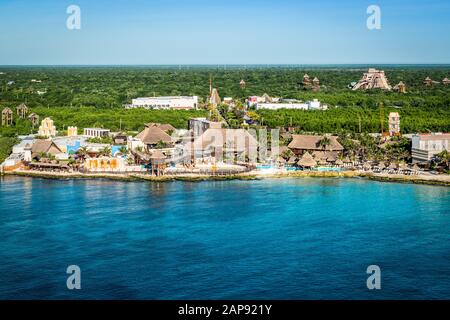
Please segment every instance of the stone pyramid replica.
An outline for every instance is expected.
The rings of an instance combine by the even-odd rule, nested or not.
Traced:
[[[373,68],[370,68],[367,73],[364,73],[363,78],[351,89],[356,90],[378,89],[387,90],[391,90],[392,88],[389,84],[389,83],[385,75],[384,71],[377,70]]]

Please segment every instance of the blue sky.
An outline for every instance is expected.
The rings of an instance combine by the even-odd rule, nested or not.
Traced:
[[[450,1],[436,0],[423,1],[413,0],[341,0],[337,1],[325,0],[209,0],[116,0],[112,1],[96,0],[0,0],[0,65],[13,64],[229,64],[279,64],[394,63],[450,63]],[[382,30],[368,30],[366,26],[366,8],[373,3],[381,7]],[[81,30],[67,30],[66,25],[67,15],[66,8],[73,3],[81,8]]]

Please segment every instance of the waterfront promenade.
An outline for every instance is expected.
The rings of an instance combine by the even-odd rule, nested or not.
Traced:
[[[392,174],[384,173],[378,173],[359,171],[291,171],[277,170],[267,171],[255,170],[248,172],[229,175],[212,175],[193,173],[186,173],[175,175],[154,176],[146,174],[134,173],[82,173],[76,172],[72,173],[66,172],[45,172],[29,170],[16,170],[16,171],[4,173],[7,175],[11,175],[35,177],[61,179],[105,179],[125,181],[155,181],[159,182],[180,180],[189,181],[218,180],[253,180],[275,178],[305,178],[309,177],[328,178],[363,178],[381,181],[437,185],[450,186],[450,175],[445,174],[439,175],[435,175],[427,173],[422,173],[415,175]]]

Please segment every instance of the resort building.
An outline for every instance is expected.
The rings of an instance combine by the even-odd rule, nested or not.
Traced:
[[[246,87],[246,82],[242,79],[240,82],[240,87],[241,89],[245,89]]]
[[[52,119],[47,117],[48,118],[43,119],[39,128],[38,133],[39,136],[48,137],[52,137],[56,136],[57,133],[56,128]]]
[[[271,97],[266,93],[265,93],[261,96],[250,96],[247,100],[248,106],[251,107],[252,107],[260,103],[270,103],[274,102],[272,97]]]
[[[429,161],[437,154],[445,150],[450,151],[450,133],[435,133],[431,134],[421,134],[413,135],[412,140],[412,159],[413,163],[424,163]]]
[[[109,129],[97,128],[85,128],[84,131],[84,136],[95,138],[98,138],[109,137],[110,133],[110,131]]]
[[[12,126],[13,122],[13,113],[11,109],[10,108],[6,108],[2,110],[2,123],[1,121],[2,126]]]
[[[157,109],[196,109],[198,105],[198,96],[163,96],[161,97],[144,97],[132,99],[132,104],[126,107],[129,108],[134,108]]]
[[[116,157],[100,156],[102,157],[90,158],[85,159],[83,166],[86,171],[93,172],[121,172],[126,171],[126,164],[124,159],[120,157]]]
[[[246,161],[247,158],[250,162],[255,163],[257,158],[258,142],[247,130],[241,129],[214,129],[212,128],[205,131],[202,135],[198,137],[192,142],[185,144],[182,151],[183,152],[182,156],[190,159],[195,163],[199,161],[203,163],[216,163],[223,162],[225,159],[229,161]]]
[[[365,72],[361,80],[360,79],[352,89],[355,90],[379,89],[386,90],[390,90],[392,89],[390,85],[389,84],[384,72],[373,68],[370,68],[366,74]]]
[[[309,101],[305,103],[299,102],[297,100],[289,101],[289,99],[281,100],[284,102],[279,103],[256,103],[254,107],[258,110],[263,109],[273,110],[286,109],[309,110],[326,110],[327,108],[326,106],[322,106],[320,101],[317,99],[312,100],[314,101]]]
[[[122,133],[118,133],[113,137],[113,141],[115,145],[126,145],[128,140],[128,136],[127,135]]]
[[[192,118],[188,120],[188,130],[189,130],[193,133],[194,137],[197,137],[201,135],[207,130],[211,128],[212,129],[218,129],[222,128],[222,122],[215,122],[208,120],[205,118]]]
[[[308,110],[309,107],[307,103],[257,103],[254,107],[258,110],[264,109],[271,110],[288,109],[307,110]]]
[[[442,84],[446,86],[450,84],[450,81],[447,77],[442,80]]]
[[[67,129],[67,136],[71,137],[74,136],[78,136],[78,128],[75,126],[69,126]]]
[[[31,148],[31,157],[32,159],[39,158],[44,155],[46,156],[51,155],[56,157],[57,156],[63,153],[63,152],[53,141],[49,140],[36,140],[33,144]]]
[[[391,112],[389,115],[389,135],[391,136],[395,136],[400,135],[400,116],[398,112]]]
[[[26,146],[29,145],[29,146],[33,145],[33,144],[35,140],[32,136],[28,136],[24,138],[19,142],[19,143],[13,146],[12,151],[13,154],[24,154]]]
[[[297,157],[301,157],[304,153],[308,152],[312,154],[315,159],[328,161],[337,160],[338,156],[341,155],[344,149],[342,145],[338,141],[336,136],[305,135],[292,135],[292,140],[288,147]]]
[[[148,126],[154,126],[162,130],[168,134],[170,134],[169,135],[177,130],[177,129],[170,124],[153,123],[149,123],[145,125]]]
[[[172,148],[173,144],[172,137],[159,127],[152,124],[147,124],[144,130],[139,133],[134,139],[129,140],[128,144],[129,150],[135,150],[139,148],[144,149],[148,151],[155,149],[159,149]]]

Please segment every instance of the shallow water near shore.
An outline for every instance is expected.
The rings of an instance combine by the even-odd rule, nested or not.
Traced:
[[[123,182],[103,180],[53,180],[8,176],[0,179],[0,299],[333,299],[450,299],[450,191],[448,187],[376,182],[363,179],[328,179],[324,178],[276,179],[245,181],[165,182]],[[81,266],[82,290],[72,292],[66,288],[66,268],[70,265]],[[379,264],[382,274],[382,290],[369,291],[366,286],[366,267]]]

